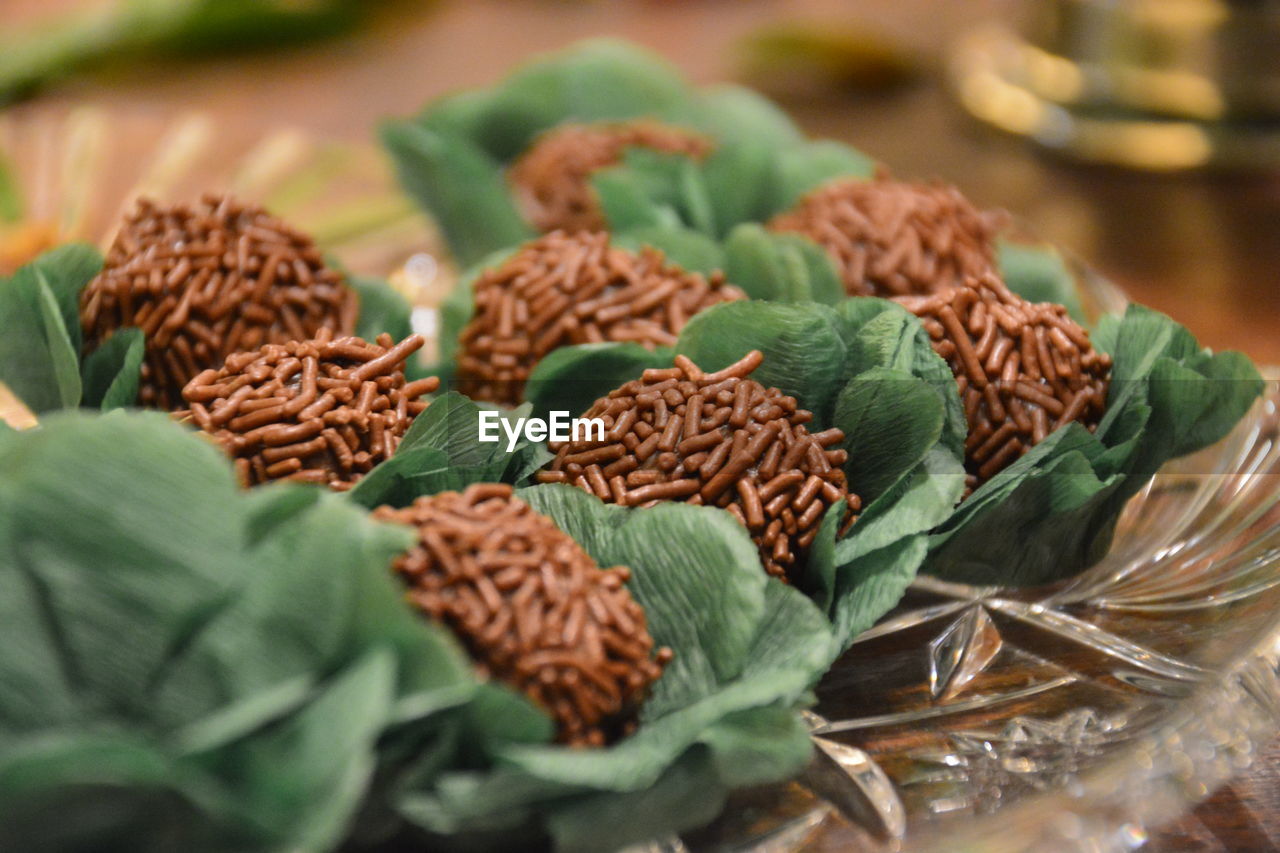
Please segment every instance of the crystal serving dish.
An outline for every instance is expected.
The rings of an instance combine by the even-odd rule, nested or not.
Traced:
[[[816,689],[819,701],[809,718],[817,750],[807,773],[792,783],[738,792],[712,826],[640,847],[648,853],[698,851],[887,850],[938,851],[1123,850],[1142,844],[1148,828],[1174,818],[1252,760],[1257,748],[1280,727],[1280,371],[1271,372],[1265,395],[1226,440],[1169,465],[1126,507],[1109,557],[1079,577],[1046,587],[1012,590],[972,587],[920,577],[896,610],[858,640]],[[57,113],[12,111],[0,118],[0,273],[54,242],[70,239],[109,240],[120,212],[141,192],[172,200],[229,189],[313,233],[320,244],[356,272],[388,275],[420,307],[415,326],[428,334],[435,328],[431,312],[451,283],[436,231],[394,188],[387,167],[373,147],[316,141],[296,131],[231,132],[198,115],[174,118],[83,109]],[[1122,310],[1123,296],[1079,263],[1072,268],[1089,311]]]

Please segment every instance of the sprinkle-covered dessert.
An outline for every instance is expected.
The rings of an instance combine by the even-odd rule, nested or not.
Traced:
[[[374,466],[392,456],[413,418],[429,405],[417,398],[438,388],[439,380],[434,377],[407,382],[403,373],[406,359],[425,344],[421,336],[413,335],[396,344],[389,335],[380,335],[375,344],[350,336],[336,338],[324,328],[313,339],[268,345],[229,356],[221,368],[202,371],[182,391],[190,410],[181,413],[214,438],[234,460],[238,476],[246,486],[281,479],[321,483],[340,491],[349,488]]]
[[[536,364],[552,350],[567,345],[606,342],[633,342],[649,348],[674,345],[680,330],[694,314],[715,304],[745,298],[739,289],[727,284],[719,272],[707,277],[667,263],[662,252],[648,247],[637,254],[611,245],[605,232],[553,233],[526,244],[501,266],[484,272],[473,284],[475,314],[460,334],[457,377],[460,390],[475,399],[511,405],[521,401],[525,384]]]
[[[805,426],[813,418],[794,399],[747,377],[764,360],[760,351],[753,351],[737,363],[713,373],[705,373],[684,356],[677,356],[673,368],[651,369],[597,401],[583,418],[602,418],[607,430],[603,438],[550,444],[556,456],[538,480],[575,484],[605,501],[625,506],[646,506],[665,499],[726,508],[747,528],[757,545],[767,573],[785,579],[816,536],[825,511],[834,504],[845,502],[849,510],[848,525],[860,507],[860,498],[848,492],[843,468],[847,451],[835,447],[845,440],[839,428],[810,433]]]
[[[625,586],[631,575],[626,567],[603,569],[567,534],[515,496],[509,485],[482,484],[418,499],[406,509],[383,507],[374,512],[377,519],[414,526],[419,542],[395,561],[394,568],[409,588],[408,598],[418,609],[449,627],[462,640],[483,674],[516,688],[554,717],[560,742],[582,746],[602,746],[634,730],[639,707],[672,655],[669,649],[654,650],[644,611]]]
[[[978,210],[954,187],[938,184],[920,184],[879,179],[870,181],[843,180],[823,185],[803,197],[794,208],[775,217],[768,226],[775,231],[796,232],[811,239],[831,254],[849,295],[889,297],[933,293],[995,270],[994,240],[1000,218]]]
[[[679,154],[700,160],[713,148],[709,139],[694,133],[650,120],[628,122],[562,125],[541,135],[510,168],[508,177],[524,217],[539,231],[566,230],[604,230],[608,225],[591,182],[592,175],[598,170],[620,164],[627,149],[639,147],[670,154]]]
[[[228,196],[206,195],[198,204],[165,206],[143,198],[126,218],[106,257],[104,269],[81,293],[81,316],[86,352],[92,351],[120,327],[138,326],[147,338],[138,403],[170,410],[181,406],[181,389],[203,370],[220,366],[229,355],[271,343],[310,339],[325,327],[339,336],[353,333],[358,311],[357,297],[338,272],[327,267],[313,241],[256,206],[241,204]]]
[[[987,274],[951,291],[926,297],[909,297],[898,300],[921,318],[936,352],[948,362],[956,376],[969,427],[965,461],[970,489],[984,483],[1055,430],[1075,420],[1093,432],[1105,413],[1111,365],[1110,356],[1094,350],[1087,332],[1073,320],[1062,305],[1029,302],[1012,293],[996,276]]]

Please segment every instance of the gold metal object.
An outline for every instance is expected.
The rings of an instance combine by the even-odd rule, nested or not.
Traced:
[[[1212,166],[1267,169],[1280,168],[1280,1],[1263,0],[1025,0],[1021,21],[986,26],[965,38],[953,58],[952,81],[961,102],[970,113],[995,126],[1082,159],[1150,170],[1177,170]]]

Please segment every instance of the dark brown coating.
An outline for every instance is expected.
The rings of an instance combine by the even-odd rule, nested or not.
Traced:
[[[460,335],[457,360],[459,389],[475,399],[513,405],[522,401],[524,385],[536,364],[554,349],[567,345],[606,342],[633,342],[649,348],[674,345],[680,330],[695,313],[718,303],[746,298],[738,288],[726,284],[720,272],[707,277],[666,263],[663,252],[647,247],[638,254],[610,245],[610,236],[605,232],[553,233],[526,244],[501,266],[484,272],[473,284],[475,314]]]
[[[419,542],[393,564],[409,588],[408,599],[421,611],[448,626],[463,641],[483,674],[515,687],[553,716],[560,742],[580,746],[601,746],[633,731],[639,706],[673,654],[666,647],[655,652],[643,609],[624,586],[631,573],[625,566],[602,570],[573,539],[514,495],[510,485],[480,484],[458,491],[422,497],[405,509],[380,508],[373,514],[380,520],[416,527]]]
[[[403,372],[406,359],[425,344],[421,336],[412,335],[396,345],[386,333],[370,344],[357,337],[335,338],[324,328],[313,340],[266,345],[256,350],[231,355],[219,370],[204,370],[182,390],[190,409],[175,415],[189,418],[218,442],[234,460],[238,476],[245,486],[281,479],[320,483],[337,490],[347,490],[374,466],[392,456],[414,417],[429,405],[418,397],[437,389],[440,381],[434,377],[407,382]]]
[[[760,351],[753,351],[732,366],[707,374],[683,356],[677,356],[673,369],[651,369],[597,401],[583,418],[602,418],[607,429],[604,438],[550,444],[557,457],[538,476],[541,482],[574,483],[605,501],[627,506],[649,506],[666,499],[726,508],[749,530],[768,574],[786,579],[816,535],[827,507],[844,500],[851,511],[845,527],[860,508],[860,498],[848,492],[842,467],[848,457],[844,449],[827,449],[845,440],[838,428],[810,434],[805,426],[813,414],[798,407],[796,400],[746,377],[763,361]]]
[[[1012,293],[997,277],[989,274],[945,293],[897,300],[922,319],[936,352],[948,362],[956,376],[969,427],[965,462],[970,490],[982,484],[1060,427],[1075,420],[1093,432],[1105,412],[1112,358],[1093,349],[1087,331],[1072,320],[1063,306],[1050,303],[1031,303]]]
[[[143,197],[127,216],[106,257],[104,269],[81,293],[81,319],[87,353],[95,349],[120,327],[139,326],[147,338],[138,403],[171,411],[181,405],[181,388],[202,370],[219,367],[230,354],[267,344],[312,338],[324,327],[341,336],[353,333],[359,304],[340,273],[327,267],[313,241],[256,206],[241,204],[228,196],[206,195],[198,204],[165,206]]]
[[[954,186],[907,183],[882,178],[873,181],[843,180],[827,184],[807,194],[793,209],[778,215],[768,224],[772,230],[798,233],[813,239],[833,257],[849,295],[889,297],[933,293],[995,270],[995,236],[1002,218],[976,209]]]
[[[562,125],[542,134],[510,168],[508,178],[524,216],[538,231],[567,230],[605,230],[608,224],[590,180],[597,170],[620,164],[628,148],[639,147],[672,154],[682,154],[700,161],[711,151],[712,144],[706,137],[650,120],[630,122]]]

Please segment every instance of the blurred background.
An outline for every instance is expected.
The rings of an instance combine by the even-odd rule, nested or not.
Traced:
[[[198,193],[203,171],[237,152],[240,184],[262,183],[279,164],[307,157],[308,171],[276,193],[282,213],[330,246],[347,241],[358,266],[393,262],[360,241],[366,233],[401,230],[394,251],[430,246],[428,227],[393,193],[326,211],[305,183],[339,170],[386,183],[389,174],[372,144],[378,120],[413,113],[438,94],[493,82],[525,57],[592,35],[632,39],[668,57],[697,83],[731,79],[760,88],[790,111],[808,132],[849,142],[887,163],[896,176],[954,182],[980,206],[1006,208],[1042,237],[1087,260],[1134,298],[1175,316],[1209,346],[1241,348],[1260,362],[1280,365],[1280,3],[1267,0],[507,0],[0,0],[0,265],[85,225],[87,200],[62,204],[57,224],[38,213],[90,181],[175,182],[181,170]],[[1150,844],[1156,850],[1259,850],[1280,848],[1280,757],[1269,759]],[[49,172],[34,184],[22,167]],[[36,185],[21,199],[11,185]]]
[[[287,127],[320,137],[368,143],[379,118],[411,113],[439,94],[493,81],[524,57],[589,35],[621,35],[665,54],[697,82],[733,79],[759,87],[784,104],[810,133],[846,140],[888,163],[897,176],[953,181],[979,205],[1008,208],[1041,235],[1091,262],[1135,298],[1176,316],[1212,347],[1240,347],[1261,362],[1280,363],[1274,319],[1280,311],[1280,43],[1280,6],[1263,0],[594,0],[1,0],[0,101],[10,104],[0,121],[24,123],[87,103],[156,122],[195,112],[206,114],[215,140]],[[1008,81],[1022,73],[1049,98],[1081,103],[1069,112]],[[1051,49],[1031,49],[987,25],[996,20]],[[1077,162],[1079,157],[1138,162],[1140,169]],[[1135,104],[1161,113],[1163,131],[1134,113]],[[1129,77],[1099,79],[1114,60]],[[974,118],[965,106],[1006,129],[1002,132]],[[1061,61],[1061,53],[1086,59],[1078,67]],[[1049,146],[1029,144],[1019,133],[1033,135]],[[1223,132],[1225,114],[1242,116]],[[1118,23],[1115,9],[1136,9]]]

